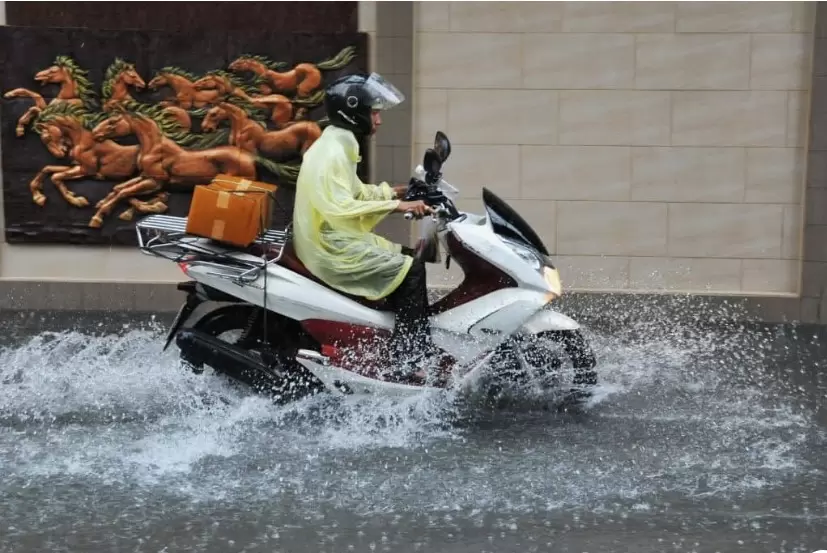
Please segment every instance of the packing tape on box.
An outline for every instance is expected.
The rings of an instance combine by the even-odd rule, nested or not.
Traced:
[[[213,224],[211,232],[211,236],[215,239],[219,240],[223,238],[225,229],[225,221],[221,220],[216,220]]]
[[[229,205],[230,199],[230,194],[225,191],[220,191],[217,198],[216,202],[216,206],[220,209],[227,209]]]
[[[226,191],[237,196],[242,196],[248,193],[256,193],[268,196],[271,200],[275,200],[276,196],[276,190],[269,190],[265,187],[279,188],[275,185],[257,182],[247,179],[231,180],[218,177],[213,179],[213,183],[219,183],[232,185],[234,189]]]

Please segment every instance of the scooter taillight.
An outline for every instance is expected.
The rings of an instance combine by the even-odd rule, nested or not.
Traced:
[[[188,270],[190,265],[194,258],[194,256],[190,256],[184,257],[183,260],[177,263],[179,267],[185,275],[188,275]]]
[[[325,356],[331,358],[338,359],[339,353],[339,349],[334,346],[326,344],[323,344],[321,348],[321,353]]]

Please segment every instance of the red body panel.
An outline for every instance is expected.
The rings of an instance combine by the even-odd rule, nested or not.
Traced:
[[[464,247],[462,243],[452,233],[448,233],[447,242],[451,256],[461,267],[465,276],[461,284],[430,307],[431,314],[439,314],[500,289],[516,286],[516,282],[508,275],[493,265],[482,259]]]

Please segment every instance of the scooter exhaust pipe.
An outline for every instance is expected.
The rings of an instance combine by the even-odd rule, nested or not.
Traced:
[[[244,350],[220,340],[201,331],[190,329],[183,329],[176,335],[176,344],[180,350],[182,359],[197,369],[201,368],[206,365],[221,373],[258,389],[272,387],[275,379],[280,378],[267,369],[266,365],[256,359]]]

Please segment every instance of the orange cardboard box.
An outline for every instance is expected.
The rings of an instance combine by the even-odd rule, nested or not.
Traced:
[[[276,186],[227,175],[219,175],[208,185],[195,187],[188,215],[186,233],[209,238],[242,247],[246,247],[252,244],[258,236],[271,225],[272,199]]]
[[[267,183],[249,180],[241,177],[219,174],[211,182],[210,187],[216,189],[237,192],[241,193],[255,200],[259,205],[261,213],[262,230],[269,228],[272,222],[272,208],[277,188],[277,186]]]
[[[244,247],[248,246],[253,243],[259,233],[260,221],[260,207],[252,198],[202,185],[195,187],[187,220],[186,233],[212,239],[234,245]]]

